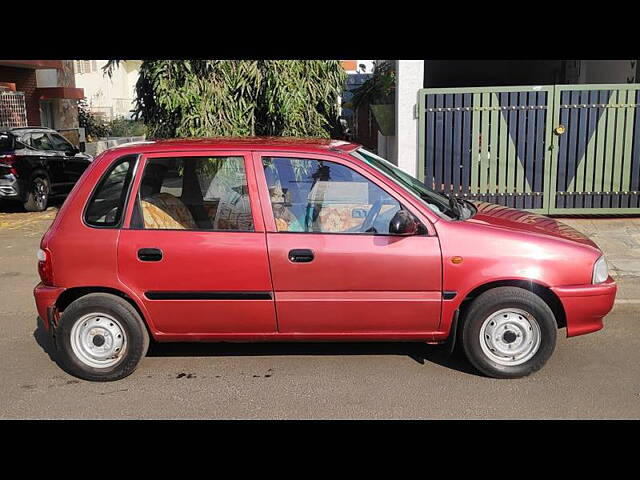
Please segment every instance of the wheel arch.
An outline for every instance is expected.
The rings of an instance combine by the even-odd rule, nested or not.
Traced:
[[[29,176],[29,182],[30,182],[34,179],[40,176],[42,176],[46,177],[50,184],[51,182],[51,178],[48,169],[41,165],[37,165],[39,166],[35,167]]]
[[[72,302],[73,302],[80,298],[93,293],[108,293],[120,297],[132,305],[139,315],[147,329],[150,338],[154,338],[153,332],[142,309],[133,298],[122,291],[111,287],[95,286],[89,286],[87,287],[73,287],[65,290],[57,299],[55,305],[61,314]]]
[[[460,318],[464,319],[464,314],[473,300],[483,293],[494,288],[510,286],[517,287],[527,290],[537,295],[547,304],[554,314],[558,328],[562,328],[566,327],[566,314],[563,306],[557,295],[548,287],[534,281],[517,279],[508,279],[496,281],[486,283],[476,287],[468,293],[462,301],[459,307]]]

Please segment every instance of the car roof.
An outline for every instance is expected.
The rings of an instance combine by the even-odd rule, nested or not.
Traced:
[[[114,147],[109,150],[121,150],[125,153],[158,153],[175,151],[224,150],[278,150],[317,153],[329,151],[349,152],[360,147],[360,144],[338,140],[319,138],[269,137],[213,137],[209,138],[166,139],[147,140],[122,144]]]
[[[21,127],[6,127],[0,126],[0,132],[6,132],[22,134],[32,132],[43,132],[43,131],[56,133],[56,131],[50,128],[46,127],[35,126]]]

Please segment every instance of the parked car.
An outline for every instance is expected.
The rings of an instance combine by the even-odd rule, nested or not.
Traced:
[[[120,379],[132,373],[146,352],[151,338],[158,342],[195,341],[405,341],[446,344],[450,350],[457,342],[480,373],[499,378],[523,377],[541,368],[554,351],[558,327],[571,337],[600,330],[617,292],[601,250],[585,236],[556,220],[488,203],[456,200],[435,192],[385,160],[352,143],[324,140],[250,138],[151,141],[116,147],[101,154],[77,184],[43,238],[37,259],[41,282],[34,290],[38,313],[55,339],[62,368],[83,379],[100,381]]]
[[[92,160],[91,156],[81,152],[56,131],[48,128],[40,127],[0,128],[0,199],[12,200],[22,202],[27,211],[41,211],[46,210],[50,196],[67,194],[80,177]]]

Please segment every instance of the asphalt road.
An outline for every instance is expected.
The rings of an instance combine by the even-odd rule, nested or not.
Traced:
[[[38,326],[32,290],[38,280],[35,256],[41,236],[56,212],[52,209],[41,214],[29,214],[0,207],[0,374],[0,418],[143,419],[182,419],[186,418],[231,419],[263,418],[276,419],[431,419],[435,418],[490,419],[583,419],[640,419],[640,303],[629,300],[617,305],[607,318],[604,331],[568,340],[561,329],[556,352],[543,370],[526,379],[498,380],[481,377],[461,356],[447,357],[440,348],[414,344],[179,344],[154,346],[131,377],[112,383],[90,383],[65,374],[53,361],[51,345],[43,329]]]

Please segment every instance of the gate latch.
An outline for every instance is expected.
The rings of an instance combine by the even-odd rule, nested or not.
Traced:
[[[554,133],[559,136],[565,133],[566,129],[564,125],[561,124],[554,128]]]

